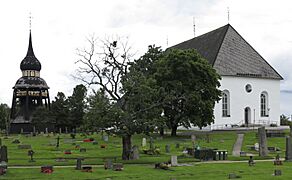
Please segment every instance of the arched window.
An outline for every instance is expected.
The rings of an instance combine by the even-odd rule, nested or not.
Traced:
[[[229,91],[225,90],[222,92],[222,116],[225,117],[230,117],[230,96]]]
[[[261,117],[267,117],[269,116],[268,111],[268,94],[266,92],[262,92],[260,96],[260,107]]]

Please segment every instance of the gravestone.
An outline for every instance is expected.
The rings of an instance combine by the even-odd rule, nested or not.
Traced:
[[[291,138],[292,137],[288,136],[286,138],[286,147],[285,160],[288,161],[292,161],[292,145]]]
[[[113,168],[113,164],[111,159],[107,159],[105,163],[104,164],[104,169],[112,169]]]
[[[134,145],[132,148],[131,157],[132,160],[135,160],[139,159],[139,151],[138,146]]]
[[[22,127],[20,133],[23,134],[23,129]]]
[[[92,172],[92,166],[88,166],[87,164],[87,166],[83,166],[82,168],[82,172]]]
[[[86,152],[87,149],[85,148],[80,148],[80,152],[82,153]]]
[[[165,151],[166,153],[170,153],[170,145],[168,143],[165,147]]]
[[[65,133],[68,134],[68,129],[69,128],[65,127]]]
[[[1,153],[0,156],[0,162],[5,161],[3,162],[8,162],[8,157],[7,146],[1,146],[0,153]]]
[[[268,156],[267,141],[266,133],[265,128],[266,127],[261,127],[258,129],[259,143],[259,156],[262,157]]]
[[[56,148],[60,148],[59,147],[60,143],[59,145],[60,141],[60,137],[58,135],[57,139]]]
[[[74,169],[79,170],[83,169],[82,168],[82,160],[85,160],[82,158],[77,158],[76,164],[76,168]]]
[[[154,148],[153,142],[153,138],[151,136],[150,138],[150,144],[149,142],[150,146],[150,150],[153,150]]]
[[[195,144],[196,138],[196,136],[195,135],[191,135],[191,140],[193,144]]]
[[[28,152],[28,156],[30,156],[30,158],[29,162],[35,162],[33,158],[33,156],[35,152],[33,150],[29,150]]]
[[[59,134],[62,134],[62,130],[63,129],[59,128]]]
[[[248,162],[249,166],[254,166],[255,164],[254,159],[253,161],[253,156],[250,156],[249,161]]]
[[[4,175],[7,171],[7,166],[8,168],[7,163],[8,162],[1,161],[0,164],[0,175]]]
[[[103,141],[108,142],[109,138],[109,136],[107,135],[103,135],[102,137]]]
[[[177,160],[177,156],[173,155],[171,157],[171,166],[177,166],[178,164]]]
[[[35,136],[36,132],[36,128],[37,127],[33,126],[33,136]]]
[[[113,170],[116,171],[122,171],[123,169],[123,164],[121,163],[117,163],[113,164]]]
[[[147,142],[146,138],[143,138],[142,141],[142,147],[146,147],[147,143]]]
[[[280,170],[274,170],[274,176],[281,176],[282,175],[282,171]]]
[[[21,144],[23,145],[18,145],[18,149],[32,149],[31,145],[27,144]]]
[[[176,143],[176,148],[180,148],[180,144],[178,143]]]
[[[48,134],[48,128],[45,128],[45,133]]]

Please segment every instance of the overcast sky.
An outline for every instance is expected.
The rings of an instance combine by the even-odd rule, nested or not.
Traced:
[[[76,49],[86,46],[86,37],[92,34],[102,38],[109,35],[127,36],[138,55],[144,54],[148,45],[155,44],[164,48],[189,39],[193,37],[193,16],[196,20],[196,35],[200,35],[224,25],[228,23],[227,12],[227,6],[230,10],[230,23],[266,60],[285,78],[281,83],[281,113],[288,115],[292,114],[292,59],[292,34],[292,2],[288,0],[271,1],[267,0],[140,0],[109,0],[105,1],[97,0],[11,0],[8,1],[0,1],[0,21],[1,25],[0,36],[0,103],[11,105],[12,97],[12,89],[17,79],[21,77],[20,62],[25,56],[27,51],[29,30],[29,13],[32,12],[32,34],[34,51],[36,56],[42,64],[41,77],[45,79],[50,88],[51,100],[60,91],[64,92],[67,96],[71,95],[73,87],[79,83],[71,77],[77,66],[73,63],[77,60]]]

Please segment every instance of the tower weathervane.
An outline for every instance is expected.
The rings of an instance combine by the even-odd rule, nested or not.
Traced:
[[[32,20],[32,16],[30,11],[29,16],[29,28],[31,32]]]
[[[194,36],[194,38],[196,34],[195,33],[195,17],[193,17],[193,26]]]

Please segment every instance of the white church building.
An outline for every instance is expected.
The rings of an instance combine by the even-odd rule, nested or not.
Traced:
[[[263,124],[267,125],[274,124],[280,125],[280,80],[284,79],[283,78],[241,35],[229,24],[202,35],[173,46],[172,48],[187,49],[193,48],[197,50],[213,67],[221,77],[220,83],[221,85],[219,89],[222,91],[222,99],[215,105],[214,112],[215,121],[210,127],[213,129],[228,127],[236,125],[242,125]]]

